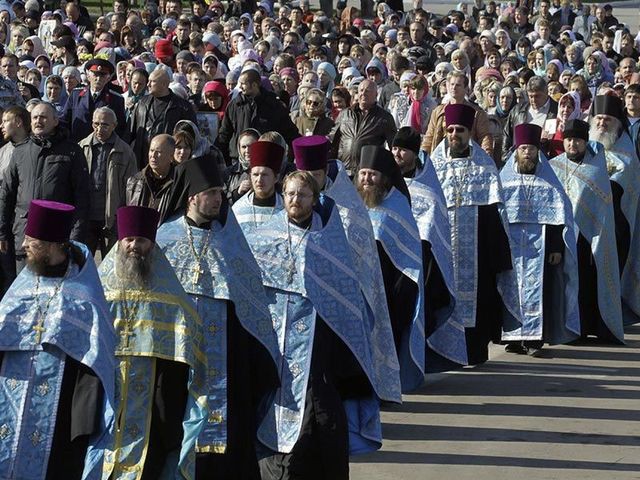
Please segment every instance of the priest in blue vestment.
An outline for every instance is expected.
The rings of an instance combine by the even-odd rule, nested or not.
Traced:
[[[296,168],[301,171],[307,171],[315,178],[321,190],[318,202],[322,210],[331,211],[334,204],[337,209],[351,250],[356,274],[359,281],[366,308],[367,321],[373,353],[374,371],[377,379],[376,384],[382,387],[378,399],[370,399],[370,403],[375,403],[379,400],[399,403],[401,399],[401,392],[398,361],[393,357],[385,354],[393,343],[393,336],[380,263],[377,255],[370,255],[377,248],[367,209],[342,164],[337,160],[329,160],[330,143],[326,136],[313,135],[296,139],[292,144]],[[363,453],[377,449],[380,445],[378,441],[372,441],[360,435],[360,426],[368,421],[366,411],[373,415],[377,415],[377,408],[371,408],[361,400],[348,400],[343,403],[349,419],[350,443],[350,454]]]
[[[411,210],[408,188],[396,163],[391,152],[381,147],[365,146],[361,151],[359,166],[356,178],[356,186],[367,208],[372,225],[381,266],[395,345],[400,367],[400,375],[403,393],[420,387],[424,381],[425,363],[424,291],[422,254],[419,231]]]
[[[471,140],[470,133],[475,117],[475,110],[467,105],[450,104],[445,107],[446,136],[431,154],[430,161],[434,168],[445,196],[450,221],[456,300],[456,304],[452,314],[455,322],[465,326],[468,364],[484,363],[488,358],[488,345],[490,341],[499,342],[501,338],[502,319],[505,308],[517,319],[519,313],[518,298],[507,294],[497,284],[497,275],[512,268],[507,218],[502,211],[503,200],[498,172],[492,158],[476,143]]]
[[[99,270],[119,342],[115,349],[117,363],[115,380],[117,407],[113,440],[98,446],[104,457],[103,478],[115,480],[153,480],[162,478],[191,479],[195,476],[195,441],[205,421],[203,413],[205,409],[203,394],[206,361],[203,348],[203,336],[201,320],[171,266],[155,242],[159,214],[152,208],[129,206],[120,208],[117,213],[118,242],[101,264]]]
[[[185,215],[170,220],[159,228],[156,240],[175,271],[184,289],[192,299],[204,325],[205,339],[204,350],[207,360],[207,376],[204,390],[206,406],[203,410],[206,421],[196,441],[196,479],[230,479],[241,480],[259,478],[255,449],[257,405],[264,401],[267,393],[275,391],[278,381],[275,363],[279,356],[278,344],[272,324],[267,298],[262,284],[260,271],[237,221],[222,192],[223,184],[216,164],[203,159],[193,159],[185,162],[185,178],[188,189],[188,203]]]
[[[605,95],[596,97],[591,125],[589,139],[603,144],[606,163],[612,189],[619,266],[621,278],[621,290],[623,306],[623,317],[626,325],[640,322],[640,166],[633,142],[624,123],[619,120],[625,117],[622,100],[615,96]]]
[[[113,354],[115,338],[110,316],[92,256],[86,246],[69,240],[73,222],[74,207],[53,201],[33,200],[29,207],[24,244],[27,266],[18,276],[0,303],[0,450],[0,478],[22,480],[67,479],[101,479],[103,458],[86,454],[89,447],[108,438],[113,423],[115,362]]]
[[[449,219],[444,195],[436,174],[425,151],[420,158],[420,134],[411,127],[402,127],[397,133],[392,144],[392,152],[409,190],[411,198],[411,209],[417,225],[421,239],[425,290],[425,335],[427,340],[426,371],[431,372],[453,368],[467,363],[466,346],[464,327],[451,316],[455,303],[455,296]]]
[[[258,455],[262,480],[289,478],[340,480],[348,478],[349,430],[344,400],[370,399],[374,394],[379,395],[390,386],[380,384],[374,372],[372,345],[368,339],[369,329],[359,281],[356,275],[350,248],[335,207],[326,215],[314,212],[320,193],[317,183],[308,172],[292,172],[285,179],[283,189],[285,209],[268,222],[248,235],[247,239],[260,267],[269,302],[272,320],[280,348],[278,367],[282,377],[280,387],[265,407],[258,430]],[[360,436],[379,442],[381,438],[380,417],[367,415],[368,421],[361,425]],[[388,347],[386,352],[377,352],[390,360],[394,355]]]
[[[246,234],[269,220],[275,214],[283,209],[283,200],[277,186],[280,172],[285,151],[283,147],[273,142],[267,141],[256,141],[249,146],[249,158],[250,168],[249,175],[252,189],[234,203],[232,209],[242,230]]]
[[[550,160],[550,164],[572,203],[573,214],[578,232],[577,248],[579,275],[579,296],[580,332],[583,337],[595,336],[604,341],[623,344],[624,338],[620,285],[613,196],[608,174],[604,149],[601,143],[589,141],[589,124],[580,120],[573,120],[566,123],[563,133],[565,153]]]
[[[571,202],[544,155],[540,150],[541,127],[534,124],[520,124],[514,128],[514,152],[501,170],[500,176],[504,200],[504,207],[508,218],[514,268],[499,277],[499,282],[505,291],[513,290],[519,298],[520,318],[505,313],[502,337],[508,352],[537,356],[545,343],[553,344],[566,343],[579,337],[580,329],[578,298],[578,272],[575,228]]]

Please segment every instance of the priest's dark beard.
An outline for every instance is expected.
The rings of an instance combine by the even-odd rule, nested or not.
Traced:
[[[532,174],[535,172],[537,164],[537,159],[530,160],[526,160],[522,158],[516,152],[516,160],[518,168],[518,173],[525,174]]]
[[[574,154],[567,151],[566,154],[567,158],[571,161],[577,163],[581,163],[584,158],[586,151],[585,152],[577,153]]]
[[[145,256],[135,254],[129,255],[120,247],[116,253],[116,271],[119,277],[123,278],[131,285],[139,287],[143,287],[147,284],[150,274],[153,254],[152,250]]]
[[[388,190],[385,186],[381,185],[375,185],[365,190],[361,184],[358,184],[357,189],[363,200],[365,204],[368,208],[374,208],[381,204],[383,200],[386,195]]]

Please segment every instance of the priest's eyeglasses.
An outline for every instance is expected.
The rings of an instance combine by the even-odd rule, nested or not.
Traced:
[[[465,127],[457,127],[451,126],[447,128],[447,132],[450,133],[465,133],[466,129]]]
[[[287,199],[292,200],[296,197],[298,197],[302,199],[306,199],[311,197],[314,195],[301,192],[284,192],[283,194]]]

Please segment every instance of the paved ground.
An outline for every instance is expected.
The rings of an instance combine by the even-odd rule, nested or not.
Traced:
[[[434,377],[416,394],[405,396],[403,405],[388,409],[383,415],[384,448],[379,452],[354,458],[351,467],[351,477],[355,480],[490,480],[516,479],[551,480],[623,480],[640,479],[640,324],[628,329],[627,346],[604,346],[593,344],[578,346],[560,346],[547,349],[543,359],[504,353],[502,348],[494,347],[491,361],[484,365]]]

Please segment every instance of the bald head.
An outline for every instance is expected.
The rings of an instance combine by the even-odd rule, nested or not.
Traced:
[[[148,159],[149,159],[149,166],[154,175],[159,178],[164,178],[169,173],[175,150],[175,141],[171,135],[165,134],[160,134],[153,138],[150,144]]]
[[[171,80],[167,71],[163,69],[157,69],[152,72],[149,77],[148,85],[149,91],[154,97],[163,97],[169,95],[170,91],[169,88],[170,80]]]
[[[376,103],[377,97],[377,87],[374,81],[367,79],[362,81],[358,87],[358,104],[361,110],[367,111],[371,109]]]

